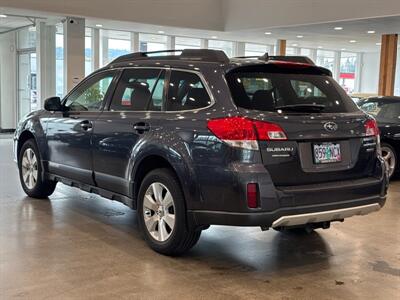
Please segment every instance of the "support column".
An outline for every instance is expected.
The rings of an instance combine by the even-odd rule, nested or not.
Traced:
[[[93,71],[94,71],[100,68],[100,31],[98,28],[94,28],[93,30],[92,28],[92,41],[91,39],[92,45],[92,65]]]
[[[206,39],[201,39],[201,49],[208,49],[208,40]]]
[[[131,32],[131,52],[139,52],[140,50],[139,33],[135,32]]]
[[[72,17],[67,17],[64,23],[64,86],[67,92],[71,90],[75,86],[84,78],[85,74],[85,19]]]
[[[384,96],[394,96],[394,88],[396,68],[397,52],[398,38],[398,34],[386,34],[382,36],[382,40],[380,62],[379,85],[378,94]]]
[[[167,36],[167,50],[174,50],[175,48],[175,36]]]
[[[334,61],[333,74],[333,78],[337,81],[339,81],[340,75],[340,64],[341,52],[337,51],[335,51],[334,54]]]
[[[56,95],[56,27],[53,25],[47,25],[43,22],[40,22],[36,28],[36,44],[37,66],[37,94],[38,108],[43,108],[44,100],[49,97]]]
[[[286,40],[279,39],[278,41],[277,39],[276,50],[276,55],[281,56],[285,56],[286,54],[286,44],[287,44]]]
[[[233,56],[236,57],[234,56],[242,57],[240,56],[245,56],[245,43],[243,42],[235,42],[234,45],[234,52]]]
[[[108,36],[104,33],[106,33],[104,30],[100,30],[100,36],[99,34],[100,39],[99,44],[100,42],[100,67],[104,66],[108,64]]]

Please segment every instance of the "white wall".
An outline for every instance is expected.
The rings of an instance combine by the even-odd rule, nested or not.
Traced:
[[[360,85],[360,93],[371,93],[378,94],[379,73],[380,53],[378,52],[372,52],[370,53],[363,53],[362,58]]]
[[[16,57],[16,36],[15,31],[11,33],[0,35],[0,129],[13,129],[16,125],[16,100],[17,96],[16,77],[17,68]]]

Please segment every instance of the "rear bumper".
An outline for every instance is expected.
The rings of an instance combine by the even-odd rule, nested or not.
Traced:
[[[351,216],[368,214],[376,211],[383,207],[386,200],[386,196],[372,196],[363,198],[346,201],[335,202],[313,205],[280,208],[274,211],[268,212],[258,212],[242,213],[211,211],[188,211],[189,217],[194,221],[196,225],[222,225],[245,226],[255,226],[276,227],[300,225],[328,221],[340,221]]]

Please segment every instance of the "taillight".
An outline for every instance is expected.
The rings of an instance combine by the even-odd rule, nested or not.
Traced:
[[[213,119],[208,121],[207,127],[213,134],[223,141],[231,146],[245,149],[258,150],[258,144],[257,140],[267,141],[268,140],[287,140],[286,135],[280,126],[272,123],[253,120],[242,117],[226,117],[228,118]]]
[[[258,185],[255,183],[248,183],[247,186],[247,203],[249,208],[257,208],[258,206]]]
[[[371,119],[369,120],[367,120],[364,125],[366,132],[366,136],[378,136],[379,134],[379,129],[376,121]]]

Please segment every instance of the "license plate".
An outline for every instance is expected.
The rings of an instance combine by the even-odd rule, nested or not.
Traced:
[[[314,158],[314,162],[317,164],[332,163],[339,162],[342,160],[341,155],[340,143],[322,143],[320,144],[314,144],[313,146]]]

